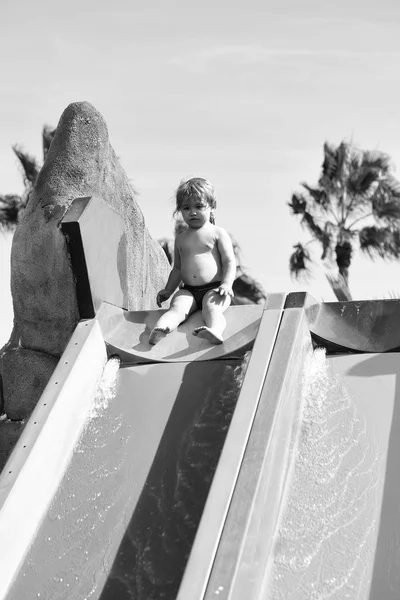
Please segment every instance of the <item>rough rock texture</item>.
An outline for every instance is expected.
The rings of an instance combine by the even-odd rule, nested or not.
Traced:
[[[18,439],[26,423],[21,421],[18,422],[9,420],[0,421],[0,467],[3,467],[12,451],[14,446]]]
[[[5,353],[3,359],[3,385],[5,389],[12,390],[12,396],[4,398],[4,411],[10,420],[20,420],[29,417],[58,362],[57,358],[49,354],[22,348],[16,348]]]
[[[127,246],[125,271],[128,309],[156,309],[155,299],[157,291],[164,286],[169,270],[168,262],[159,244],[151,238],[145,226],[142,213],[136,201],[134,191],[109,142],[107,126],[101,114],[88,102],[70,104],[62,115],[44,165],[29,199],[23,218],[14,235],[11,257],[11,286],[14,310],[14,329],[9,342],[3,350],[0,372],[3,379],[3,400],[6,414],[14,419],[27,418],[45,386],[79,319],[74,279],[65,239],[58,224],[75,198],[89,196],[100,198],[123,217],[125,223]]]

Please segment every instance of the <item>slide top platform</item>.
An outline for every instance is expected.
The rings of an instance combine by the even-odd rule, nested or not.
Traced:
[[[209,342],[196,336],[192,333],[195,328],[204,324],[200,310],[194,313],[174,331],[169,334],[157,344],[153,346],[149,344],[149,334],[164,310],[142,311],[127,311],[104,301],[97,316],[107,347],[109,356],[117,354],[125,365],[149,362],[184,362],[201,361],[237,355],[252,346],[257,333],[263,309],[263,305],[246,305],[229,307],[225,313],[227,325],[224,335],[224,343],[219,345],[213,345]]]

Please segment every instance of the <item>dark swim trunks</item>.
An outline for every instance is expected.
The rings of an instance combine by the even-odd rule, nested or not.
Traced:
[[[202,307],[202,301],[204,296],[207,292],[211,290],[216,289],[221,285],[221,281],[214,281],[208,284],[200,286],[193,286],[184,284],[182,289],[189,291],[193,296],[199,309]]]

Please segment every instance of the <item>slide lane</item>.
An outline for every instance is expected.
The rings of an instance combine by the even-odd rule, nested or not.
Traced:
[[[356,347],[360,339],[363,345],[356,353],[331,351],[341,345],[336,333],[345,327],[330,323],[326,348],[320,347],[322,335],[314,336],[316,321],[307,309],[316,302],[303,294],[304,302],[288,297],[269,369],[230,507],[205,591],[201,590],[193,598],[238,600],[242,598],[265,599],[305,600],[311,597],[341,599],[347,597],[360,600],[393,599],[400,597],[399,554],[400,515],[399,454],[399,396],[400,354],[394,351],[397,343],[395,304],[391,303],[386,314],[384,303],[366,303],[355,310],[353,306],[335,307],[336,315],[346,315],[346,342]],[[369,315],[365,328],[379,333],[371,343],[385,344],[380,332],[388,328],[393,337],[386,341],[386,352],[367,353],[365,342],[369,338],[362,330],[359,318],[354,324],[357,333],[352,341],[350,311]],[[185,598],[195,566],[189,562],[185,575],[186,587],[180,598]],[[319,333],[324,324],[319,322]],[[314,341],[310,344],[310,332]]]
[[[362,600],[383,598],[393,600],[399,597],[400,589],[398,571],[399,557],[400,490],[398,473],[399,461],[399,396],[400,354],[376,354],[326,355],[324,350],[316,350],[312,359],[304,397],[304,405],[298,446],[274,535],[274,541],[260,589],[260,596],[271,599],[306,600],[312,591],[315,597],[339,599],[347,597]]]
[[[115,374],[115,395],[107,401],[107,389],[99,391],[94,404],[94,412],[90,415],[61,482],[7,598],[106,598],[127,597],[149,598],[158,589],[170,590],[170,598],[176,590],[196,529],[210,482],[233,410],[241,375],[241,362],[228,360],[216,363],[188,364],[154,364],[119,369]]]
[[[2,557],[0,564],[0,598],[6,598],[39,525],[61,481],[66,468],[81,434],[85,420],[91,409],[95,391],[107,360],[106,350],[98,323],[94,320],[79,323],[70,341],[20,437],[0,476],[0,553]]]
[[[231,351],[226,357],[221,350],[216,360],[173,361],[130,365],[113,356],[114,348],[109,346],[107,361],[101,319],[88,320],[80,323],[58,366],[7,465],[0,484],[4,502],[0,517],[1,546],[8,558],[0,565],[0,598],[75,598],[158,597],[161,593],[176,597],[223,447],[231,447],[231,465],[225,470],[228,480],[219,502],[218,523],[226,512],[254,414],[258,391],[262,384],[281,316],[284,296],[272,297],[266,307],[236,307],[232,309],[246,331],[257,337],[254,350],[248,334],[240,335],[233,325],[231,336],[240,342],[226,345]],[[91,332],[82,343],[82,330]],[[39,428],[33,433],[33,422]],[[191,340],[184,331],[183,339]]]

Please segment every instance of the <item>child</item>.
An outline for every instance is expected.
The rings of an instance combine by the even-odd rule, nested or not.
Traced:
[[[233,296],[232,286],[236,275],[236,264],[231,240],[225,229],[215,226],[213,212],[216,207],[216,201],[213,186],[204,178],[193,178],[181,182],[176,193],[176,213],[180,212],[187,227],[175,237],[174,264],[166,285],[157,295],[157,306],[168,300],[182,282],[183,286],[173,296],[169,310],[163,314],[150,334],[149,340],[150,344],[155,344],[188,318],[191,313],[198,309],[202,310],[202,314],[205,325],[195,328],[192,334],[206,339],[215,345],[223,342],[223,333],[226,323],[223,313],[230,304]]]

